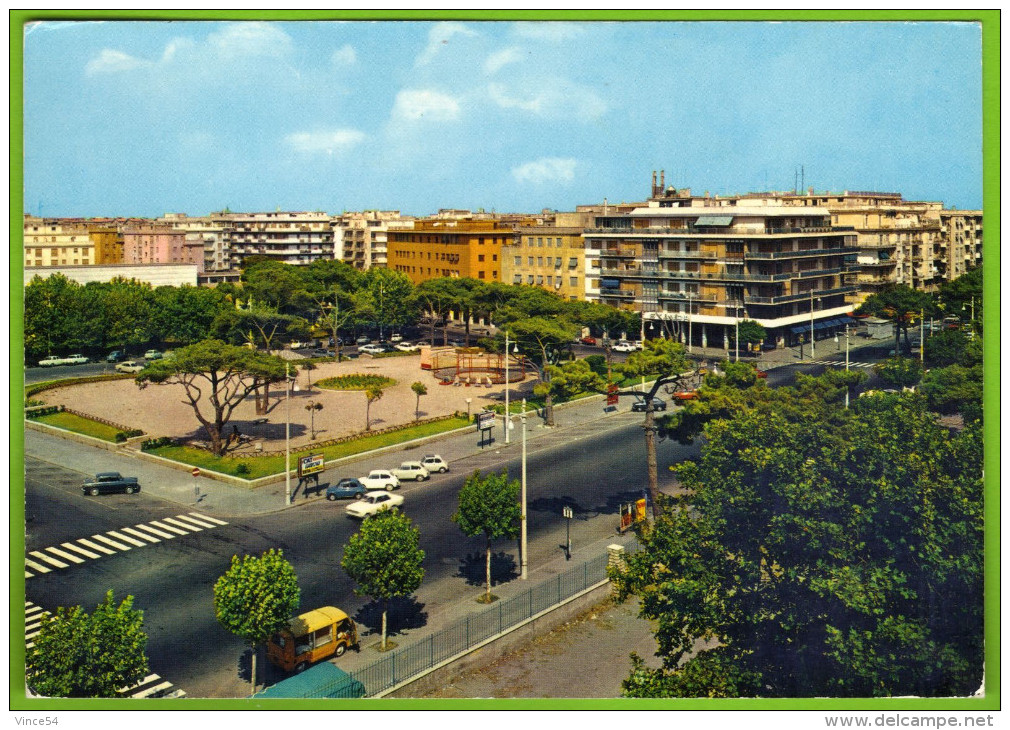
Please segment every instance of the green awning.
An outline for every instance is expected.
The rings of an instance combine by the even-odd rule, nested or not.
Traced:
[[[697,219],[695,226],[725,226],[730,225],[733,216],[702,216]]]

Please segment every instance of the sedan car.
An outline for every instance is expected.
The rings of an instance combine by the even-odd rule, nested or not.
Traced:
[[[372,355],[381,354],[387,351],[385,347],[381,345],[373,344],[366,344],[358,348],[359,352]]]
[[[697,391],[689,390],[685,390],[673,393],[673,398],[680,401],[684,401],[697,399],[698,395]]]
[[[370,344],[371,340],[367,335],[363,335],[356,338],[355,343],[358,345],[365,345]]]
[[[355,518],[362,519],[388,509],[402,505],[405,499],[401,496],[380,491],[366,493],[363,498],[349,505],[345,509],[348,516]]]
[[[115,350],[106,355],[106,362],[112,363],[121,361],[125,359],[127,355],[125,351],[119,350]]]
[[[344,498],[350,498],[359,499],[363,497],[368,490],[358,479],[352,478],[347,478],[338,480],[337,484],[329,486],[326,491],[326,496],[327,500],[333,501]]]
[[[390,470],[393,475],[397,477],[400,481],[412,480],[417,481],[423,481],[429,479],[430,473],[420,462],[414,461],[407,461],[402,463],[397,467]]]
[[[90,361],[87,357],[81,354],[73,354],[65,358],[67,364],[74,365],[82,364],[86,364]]]
[[[449,466],[440,455],[434,454],[424,455],[424,457],[420,463],[430,472],[428,473],[435,472],[444,473],[449,471]]]
[[[395,349],[402,352],[417,352],[421,349],[420,345],[409,343],[411,342],[401,342],[395,345]]]
[[[59,357],[50,355],[45,358],[41,359],[38,364],[41,367],[50,367],[62,365],[67,364],[64,358]]]
[[[388,470],[373,470],[366,476],[358,479],[363,484],[370,490],[385,489],[391,491],[400,486],[399,479]]]
[[[595,337],[587,336],[580,339],[581,344],[586,345],[596,345],[597,341]]]
[[[652,402],[654,411],[665,411],[667,406],[666,402],[658,397],[653,397]],[[631,410],[634,411],[644,412],[646,409],[646,399],[640,398],[632,404]]]
[[[637,349],[632,343],[623,340],[616,343],[611,347],[614,352],[623,352],[628,353],[633,352]]]
[[[117,364],[114,369],[118,372],[127,373],[135,373],[139,372],[145,368],[144,364],[133,360],[129,360]]]
[[[162,359],[163,355],[161,352],[154,349],[151,349],[145,352],[144,358],[148,360],[155,360]]]
[[[117,472],[97,473],[94,478],[85,479],[81,489],[85,495],[96,496],[100,494],[117,493],[133,494],[140,491],[140,486],[136,477],[123,477]]]

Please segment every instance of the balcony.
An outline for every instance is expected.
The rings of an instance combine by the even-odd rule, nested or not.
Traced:
[[[773,260],[789,258],[799,258],[817,256],[856,254],[861,250],[857,247],[839,247],[841,248],[821,249],[813,249],[801,251],[796,251],[756,252],[750,251],[745,253],[745,260]]]
[[[809,300],[811,296],[809,292],[799,294],[795,294],[770,297],[761,297],[745,295],[744,300],[744,304],[777,304],[805,300]],[[814,300],[819,299],[827,296],[841,294],[854,293],[858,288],[854,286],[845,286],[827,290],[818,290],[814,292]]]

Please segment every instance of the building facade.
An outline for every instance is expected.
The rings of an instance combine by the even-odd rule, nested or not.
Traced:
[[[743,319],[755,320],[768,331],[768,343],[789,347],[809,338],[812,326],[816,337],[827,336],[840,329],[853,306],[847,299],[856,292],[856,248],[854,230],[831,226],[831,214],[823,208],[803,209],[778,205],[739,206],[681,195],[674,191],[631,211],[597,216],[594,227],[586,232],[587,298],[641,313],[646,337],[669,336],[705,347],[725,346],[733,337],[733,327]]]
[[[399,211],[385,211],[371,210],[360,212],[347,212],[333,218],[335,257],[360,270],[367,270],[373,267],[383,268],[387,266],[388,231],[392,229],[401,231],[413,229],[413,218],[400,216]]]
[[[944,278],[948,280],[955,279],[982,264],[983,242],[983,218],[981,210],[945,210],[940,211],[940,241],[934,251],[934,257],[939,268],[941,262],[945,263]]]
[[[203,272],[204,264],[204,250],[202,242],[188,239],[185,233],[167,226],[150,223],[145,224],[133,224],[125,226],[122,231],[123,245],[123,263],[127,265],[166,264],[194,264],[199,272]]]
[[[278,212],[268,213],[229,213],[230,228],[227,243],[230,267],[236,269],[241,268],[246,257],[261,256],[283,263],[297,265],[307,265],[314,261],[334,258],[334,234],[330,216],[323,212]]]
[[[501,280],[507,284],[526,284],[540,287],[557,294],[567,300],[584,300],[585,286],[585,258],[583,228],[578,226],[541,225],[516,227],[514,236],[504,244],[501,253]]]
[[[444,277],[469,277],[484,281],[502,281],[501,266],[502,247],[515,236],[512,225],[495,220],[444,219],[446,220],[416,220],[411,230],[388,230],[388,268],[405,273],[415,285],[429,279]]]
[[[67,278],[80,284],[86,284],[92,282],[109,282],[117,278],[147,283],[153,287],[164,286],[180,286],[185,285],[194,286],[198,285],[198,267],[194,264],[158,264],[130,265],[121,264],[117,265],[81,265],[77,266],[25,267],[23,274],[25,286],[36,276],[47,278],[55,274],[61,274]]]
[[[115,227],[82,219],[49,219],[25,215],[23,229],[23,251],[25,267],[40,267],[115,264],[122,263],[123,258],[122,239]]]

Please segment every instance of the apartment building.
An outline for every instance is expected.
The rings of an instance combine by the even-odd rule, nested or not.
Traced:
[[[524,284],[538,286],[553,292],[568,300],[584,300],[585,286],[585,259],[583,225],[557,225],[556,221],[536,226],[518,226],[515,230],[515,236],[504,244],[501,254],[502,282],[509,284]]]
[[[25,215],[23,227],[23,251],[25,268],[109,264],[118,264],[123,262],[122,240],[114,226],[82,219],[61,219],[43,218]]]
[[[360,212],[346,212],[333,218],[334,242],[335,257],[360,270],[365,270],[375,267],[387,267],[388,231],[392,229],[401,231],[413,229],[413,217],[402,217],[398,211],[386,211],[371,210]]]
[[[279,262],[296,265],[307,265],[314,261],[334,258],[334,232],[329,214],[322,212],[278,212],[259,213],[229,213],[230,229],[227,242],[230,268],[240,269],[245,258],[251,256],[263,256]]]
[[[513,226],[498,220],[477,220],[454,218],[417,220],[411,230],[388,230],[388,268],[405,273],[415,284],[430,279],[444,277],[467,277],[487,281],[501,281],[502,247],[515,236]]]
[[[940,211],[940,241],[934,250],[934,259],[938,268],[945,264],[944,278],[948,280],[954,279],[982,264],[983,232],[983,218],[981,210],[945,210]]]
[[[189,217],[185,214],[169,213],[156,220],[156,223],[184,233],[188,244],[199,244],[203,250],[203,266],[202,273],[226,272],[231,270],[230,249],[231,220],[229,213],[219,212],[204,216]]]
[[[642,313],[646,337],[666,335],[701,346],[725,347],[738,320],[754,319],[768,330],[768,343],[789,347],[809,338],[812,322],[816,338],[829,336],[845,325],[845,317],[854,307],[846,298],[856,292],[856,238],[854,230],[832,226],[830,211],[816,207],[803,208],[770,204],[730,205],[737,202],[694,197],[688,192],[654,187],[654,196],[645,206],[596,217],[594,227],[586,231],[587,298]]]
[[[129,223],[122,228],[123,252],[123,263],[127,265],[166,264],[192,264],[197,266],[198,273],[202,273],[204,264],[204,247],[201,241],[188,240],[185,232],[151,222],[144,223]]]

